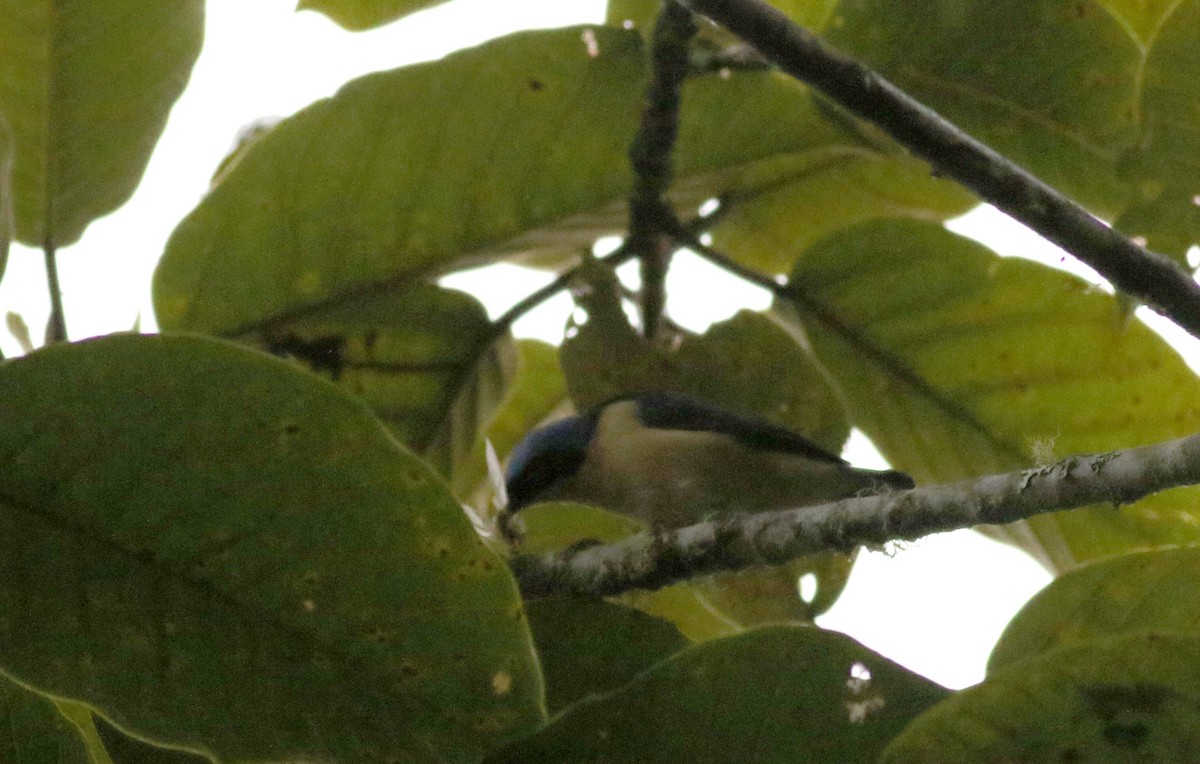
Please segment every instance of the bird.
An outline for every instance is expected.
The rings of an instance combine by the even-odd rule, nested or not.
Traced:
[[[512,450],[504,479],[510,513],[542,501],[567,501],[588,504],[637,518],[656,528],[679,528],[722,513],[743,513],[795,508],[867,493],[914,488],[914,480],[900,471],[858,469],[798,433],[771,423],[735,413],[686,394],[670,391],[656,391],[618,398],[532,431]]]

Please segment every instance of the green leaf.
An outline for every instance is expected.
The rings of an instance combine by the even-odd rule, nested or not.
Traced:
[[[1193,433],[1200,424],[1200,383],[1174,350],[1138,320],[1126,320],[1117,301],[1075,278],[1027,261],[998,258],[981,246],[934,225],[907,221],[880,221],[832,235],[805,251],[791,279],[801,298],[795,306],[818,355],[846,396],[852,420],[874,441],[892,464],[912,474],[919,483],[939,483],[1021,468],[1071,455],[1144,445]],[[1196,541],[1196,489],[1166,491],[1129,507],[1084,509],[1045,515],[1000,530],[1049,566],[1064,570],[1086,560],[1148,546]]]
[[[1002,670],[1013,664],[1060,647],[1130,633],[1144,632],[1200,634],[1200,548],[1186,547],[1135,553],[1099,561],[1063,574],[1029,601],[1008,625],[989,658],[989,674]]]
[[[1110,221],[1131,208],[1140,208],[1142,234],[1197,243],[1194,226],[1177,214],[1180,200],[1191,200],[1200,189],[1200,133],[1192,106],[1200,97],[1200,54],[1193,43],[1200,28],[1200,3],[1195,0],[1034,0],[1017,4],[955,0],[938,0],[918,5],[899,0],[840,3],[825,31],[834,45],[868,61],[896,83],[967,130]],[[1164,216],[1148,221],[1148,205]]]
[[[1194,760],[1200,735],[1200,637],[1156,634],[1136,634],[1057,649],[989,677],[983,684],[964,690],[917,719],[884,753],[880,762],[1084,762],[1178,762]]]
[[[812,152],[801,162],[789,162],[788,181],[773,187],[768,183],[746,199],[735,193],[725,197],[723,214],[711,232],[715,249],[736,251],[740,263],[768,273],[786,273],[794,265],[796,253],[830,232],[864,221],[893,217],[910,217],[917,220],[940,221],[968,211],[976,202],[973,196],[931,175],[927,166],[915,160],[888,159],[859,147],[837,147],[825,152]]]
[[[667,622],[631,608],[599,600],[582,598],[563,598],[527,602],[527,612],[546,680],[547,707],[551,714],[588,695],[615,690],[652,665],[689,645],[677,628]]]
[[[0,81],[0,115],[9,122],[15,146],[12,187],[16,240],[35,246],[72,244],[91,221],[117,208],[127,200],[139,182],[172,105],[183,90],[200,49],[203,35],[204,3],[197,0],[0,0],[0,46],[5,62]]]
[[[1197,179],[1200,169],[1196,154],[1200,149],[1200,130],[1197,126],[1194,105],[1200,97],[1200,55],[1193,44],[1200,25],[1200,3],[1196,0],[1181,0],[1165,6],[1161,0],[1147,5],[1147,14],[1161,17],[1145,32],[1149,38],[1140,61],[1138,102],[1136,115],[1141,128],[1141,141],[1130,149],[1126,157],[1127,169],[1151,195],[1162,185],[1184,186],[1193,197],[1200,189]]]
[[[1105,9],[1126,26],[1131,34],[1144,44],[1152,44],[1161,26],[1168,16],[1176,10],[1180,4],[1177,0],[1098,0],[1098,4]]]
[[[96,718],[92,731],[102,743],[103,748],[111,755],[115,764],[203,764],[210,760],[197,754],[179,750],[163,748],[129,736],[120,732],[102,718]],[[93,721],[89,711],[88,720]]]
[[[510,335],[495,336],[483,305],[467,294],[430,285],[418,285],[395,294],[364,296],[353,302],[298,317],[266,329],[255,343],[275,354],[288,356],[364,399],[406,445],[419,452],[448,479],[465,464],[506,392],[517,362]]]
[[[684,336],[674,359],[678,371],[680,389],[727,409],[786,427],[811,439],[828,451],[839,454],[848,437],[850,429],[843,403],[819,366],[805,349],[799,336],[774,317],[743,309],[729,319],[715,323],[701,336]]]
[[[619,691],[573,705],[543,729],[486,760],[490,763],[583,761],[642,762],[728,761],[751,762],[854,762],[869,761],[913,718],[948,695],[946,690],[906,670],[840,634],[804,627],[770,627],[692,647],[642,673]]]
[[[444,0],[299,0],[296,11],[313,10],[324,14],[344,28],[353,31],[360,31],[383,25],[419,10],[441,4]]]
[[[1191,269],[1187,257],[1188,250],[1195,243],[1200,241],[1200,207],[1197,203],[1198,196],[1194,189],[1188,185],[1165,187],[1155,196],[1128,208],[1114,221],[1114,226],[1129,236],[1142,238],[1149,249],[1170,256],[1182,267]]]
[[[576,304],[586,316],[586,322],[579,326],[573,318],[559,350],[559,359],[570,397],[577,410],[584,411],[602,405],[616,398],[650,391],[678,388],[677,373],[670,354],[660,346],[643,338],[631,325],[624,308],[620,284],[612,268],[594,263],[590,271],[579,279],[586,287],[577,290]]]
[[[223,342],[190,336],[126,336],[49,347],[0,367],[0,536],[8,541],[0,549],[0,668],[41,691],[86,703],[121,729],[152,741],[201,751],[223,760],[468,761],[539,722],[541,685],[514,580],[502,562],[482,547],[457,503],[430,469],[396,442],[361,402],[287,363]]]
[[[87,746],[76,728],[58,710],[53,700],[33,692],[0,675],[0,760],[8,764],[112,764],[89,759]]]
[[[631,178],[626,152],[635,132],[646,76],[645,51],[638,33],[600,26],[519,33],[430,63],[368,75],[284,121],[256,142],[173,234],[155,277],[155,306],[161,327],[235,335],[265,325],[306,306],[336,304],[448,270],[497,258],[571,257],[600,236],[623,230]],[[771,72],[699,77],[687,83],[676,160],[674,199],[683,211],[715,195],[735,193],[744,199],[764,190],[807,181],[810,151],[826,156],[836,147],[852,147],[854,157],[896,155],[894,145],[869,142],[841,121],[831,122],[800,85]],[[959,211],[966,208],[965,195],[947,183]]]
[[[1138,141],[1138,102],[1143,52],[1126,25],[1092,2],[1068,0],[1032,0],[1018,4],[968,0],[936,0],[918,5],[901,0],[869,0],[840,4],[825,32],[831,44],[866,60],[894,82],[977,137],[1039,175],[1044,180],[1089,206],[1097,214],[1111,216],[1125,206],[1133,190],[1121,182],[1115,169],[1124,152]]]
[[[0,278],[4,273],[14,232],[12,170],[13,158],[13,140],[6,120],[0,114]]]
[[[661,0],[609,0],[606,10],[605,23],[610,26],[630,28],[635,28],[645,31],[651,31],[661,7]]]
[[[814,618],[832,607],[848,582],[855,558],[854,554],[829,553],[806,556],[784,565],[752,569],[715,575],[688,582],[707,603],[730,621],[744,628],[758,625],[795,622],[812,622]],[[816,587],[813,597],[808,600],[802,599],[799,589],[800,578],[811,575]]]

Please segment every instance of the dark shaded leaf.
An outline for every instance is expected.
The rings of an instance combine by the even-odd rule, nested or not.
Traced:
[[[989,762],[1181,762],[1194,760],[1200,737],[1200,637],[1144,633],[1090,642],[1053,650],[993,675],[982,684],[962,691],[914,721],[880,758],[881,763],[984,761]]]
[[[695,645],[644,673],[616,692],[574,704],[540,731],[487,759],[489,763],[589,761],[635,762],[793,762],[803,760],[835,763],[870,761],[910,721],[948,695],[944,689],[904,669],[842,635],[806,627],[767,627],[736,636]]]
[[[45,349],[0,366],[0,509],[0,652],[3,670],[45,692],[87,703],[122,729],[164,744],[183,746],[227,760],[471,761],[499,742],[539,723],[541,685],[515,584],[503,563],[484,548],[444,485],[424,463],[398,445],[361,402],[282,361],[223,342],[195,337],[126,335]]]
[[[672,624],[631,608],[599,600],[580,598],[534,600],[527,604],[527,611],[547,685],[547,707],[551,715],[587,695],[599,694],[619,688],[640,672],[690,644]]]

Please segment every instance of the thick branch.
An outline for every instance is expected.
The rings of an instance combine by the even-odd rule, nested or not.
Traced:
[[[1118,289],[1155,309],[1200,338],[1200,287],[1190,275],[1165,256],[1145,250],[1093,217],[1083,208],[992,149],[967,134],[863,64],[834,50],[762,0],[679,0],[692,9],[706,15],[758,49],[761,54],[789,74],[811,85],[861,118],[874,123],[915,154],[929,162],[939,172],[955,180],[1094,268]]]
[[[670,184],[673,170],[672,153],[677,136],[682,85],[689,72],[689,42],[698,30],[693,14],[673,0],[666,0],[655,25],[652,42],[652,78],[647,88],[639,129],[630,148],[629,155],[635,178],[630,204],[628,245],[640,259],[642,280],[642,313],[645,336],[652,338],[657,332],[665,307],[665,280],[669,258],[672,252],[671,241],[664,233],[674,223],[674,214],[664,198]]]
[[[633,589],[655,589],[695,576],[758,566],[781,564],[807,554],[832,550],[847,551],[861,545],[880,545],[888,541],[913,540],[929,534],[987,524],[1005,524],[1048,512],[1100,503],[1122,505],[1169,488],[1200,483],[1200,434],[1163,443],[1119,452],[1069,458],[1046,467],[984,477],[976,480],[857,498],[792,510],[731,517],[655,534],[643,533],[613,544],[577,547],[538,557],[518,557],[510,563],[526,597],[573,594],[610,595]]]

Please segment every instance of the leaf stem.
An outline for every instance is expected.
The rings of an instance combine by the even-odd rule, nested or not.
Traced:
[[[859,61],[838,52],[762,0],[678,0],[728,29],[788,74],[802,80],[858,116],[872,122],[944,175],[953,179],[1095,269],[1120,290],[1166,316],[1192,334],[1200,338],[1200,287],[1190,274],[1163,255],[1148,251],[1091,215],[1086,209],[968,134]]]
[[[46,331],[46,343],[65,342],[68,338],[65,323],[65,317],[57,266],[56,247],[48,237],[43,245],[44,258],[51,309]]]

